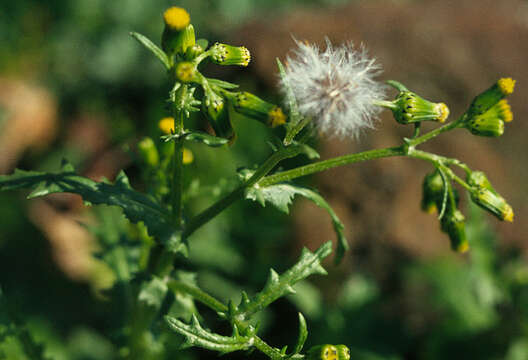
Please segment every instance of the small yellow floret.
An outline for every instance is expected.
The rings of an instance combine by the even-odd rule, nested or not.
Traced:
[[[186,10],[180,7],[171,7],[164,12],[163,17],[165,23],[167,27],[168,27],[172,30],[179,31],[185,28],[190,22],[190,16]]]
[[[510,95],[514,90],[515,83],[516,81],[511,78],[502,78],[498,80],[497,84],[501,92],[505,95]]]
[[[188,164],[192,163],[194,159],[194,155],[193,155],[192,151],[186,148],[183,148],[183,164],[187,165]]]
[[[510,207],[512,206],[507,205],[507,207],[504,212],[504,221],[513,222],[514,217],[514,213],[512,208]]]
[[[176,67],[175,74],[177,79],[183,83],[187,83],[193,81],[195,78],[196,72],[196,68],[194,64],[190,62],[180,62]]]
[[[502,99],[504,100],[499,101],[499,106],[502,120],[506,122],[511,122],[513,119],[513,113],[511,112],[511,108],[507,101],[508,100]]]
[[[439,103],[437,104],[440,115],[437,119],[440,123],[443,123],[448,117],[450,113],[449,109],[445,103]]]
[[[456,251],[460,253],[465,253],[469,250],[469,246],[468,242],[463,242],[457,247]]]
[[[270,126],[274,128],[275,127],[283,124],[286,123],[286,117],[281,108],[277,106],[270,110],[269,114],[269,122]]]
[[[160,130],[164,133],[167,134],[171,134],[171,132],[174,132],[174,118],[172,117],[165,117],[160,120],[158,125]]]

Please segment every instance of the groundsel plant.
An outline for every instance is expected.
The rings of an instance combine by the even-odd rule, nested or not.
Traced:
[[[351,43],[336,47],[327,40],[324,51],[311,44],[298,41],[285,66],[277,60],[286,112],[279,106],[241,89],[235,84],[209,77],[201,71],[205,61],[220,65],[247,66],[251,59],[248,48],[197,39],[188,12],[181,8],[173,7],[165,11],[163,18],[165,24],[160,47],[139,33],[130,34],[160,60],[173,84],[169,94],[170,114],[158,124],[165,134],[157,141],[147,137],[138,142],[137,151],[139,164],[144,171],[148,187],[146,193],[133,190],[124,171],[113,182],[97,182],[78,175],[67,161],[57,173],[16,170],[12,175],[0,176],[0,190],[34,188],[28,198],[63,192],[79,194],[87,204],[104,204],[119,207],[131,223],[147,230],[149,241],[143,250],[149,255],[146,265],[126,281],[130,286],[128,295],[133,307],[123,333],[116,340],[122,359],[160,359],[163,355],[163,345],[170,340],[158,334],[180,334],[183,347],[200,347],[223,354],[235,351],[259,351],[272,359],[342,360],[351,358],[347,346],[326,344],[302,350],[308,335],[307,323],[300,312],[298,338],[293,348],[271,346],[261,338],[254,317],[277,299],[295,292],[292,285],[310,276],[327,274],[320,262],[332,252],[332,242],[326,242],[314,251],[303,249],[298,261],[281,275],[272,269],[262,290],[252,295],[242,291],[240,302],[223,303],[197,286],[192,276],[174,267],[174,260],[192,251],[193,233],[237,201],[252,200],[264,205],[268,202],[286,213],[293,198],[298,195],[308,198],[329,213],[337,235],[334,263],[340,263],[348,247],[341,222],[329,205],[316,191],[296,185],[292,180],[332,168],[375,159],[398,156],[419,159],[430,163],[432,171],[424,177],[422,207],[425,211],[437,214],[440,228],[450,240],[451,246],[456,252],[467,252],[469,248],[463,212],[459,209],[457,188],[467,192],[472,201],[500,220],[513,222],[513,209],[491,184],[486,173],[473,170],[461,161],[417,149],[421,144],[449,131],[462,128],[477,136],[497,137],[503,134],[505,124],[513,119],[506,97],[513,92],[515,80],[502,78],[474,98],[469,107],[455,120],[448,123],[449,109],[445,104],[426,100],[397,81],[387,81],[397,92],[393,101],[386,98],[387,86],[379,82],[380,66],[368,57],[365,48],[355,49]],[[256,138],[255,134],[237,134],[231,121],[234,111],[281,131],[283,137],[273,142],[270,156],[255,168],[243,170],[232,176],[239,179],[237,186],[199,213],[187,213],[184,201],[190,189],[183,186],[184,164],[192,161],[192,154],[184,147],[187,142],[195,142],[211,147],[226,147],[244,135]],[[305,143],[317,130],[324,136],[353,137],[365,129],[374,127],[374,118],[384,109],[391,110],[397,123],[414,126],[412,135],[393,147],[366,151],[313,162],[293,169],[277,171],[277,167],[283,160],[305,154],[312,161],[320,156]],[[209,308],[232,329],[230,334],[221,334],[208,329],[195,306],[184,306],[174,300],[184,296],[192,304],[197,301]],[[187,120],[193,112],[200,112],[207,120],[215,134],[189,129]],[[422,121],[438,122],[440,126],[424,134],[419,134]],[[167,315],[170,304],[179,306],[178,315]],[[23,343],[30,347],[31,338]]]

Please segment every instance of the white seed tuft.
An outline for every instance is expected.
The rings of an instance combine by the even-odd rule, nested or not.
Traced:
[[[286,76],[281,82],[282,90],[285,94],[288,82],[297,100],[300,113],[306,117],[311,117],[319,130],[324,133],[342,138],[349,136],[357,137],[363,129],[374,127],[374,121],[381,110],[374,102],[385,99],[385,86],[373,79],[381,73],[381,68],[373,59],[369,58],[365,47],[361,46],[357,51],[351,42],[341,45],[335,49],[327,38],[326,43],[326,48],[323,52],[315,45],[296,41],[297,47],[293,52],[293,56],[288,56],[285,70]]]

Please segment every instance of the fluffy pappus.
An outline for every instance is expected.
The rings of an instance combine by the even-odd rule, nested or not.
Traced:
[[[386,88],[384,84],[377,82],[374,78],[381,73],[381,67],[372,59],[368,55],[364,46],[355,49],[351,42],[335,47],[326,38],[326,47],[324,51],[315,45],[298,41],[292,55],[287,57],[285,76],[281,81],[281,88],[284,94],[289,83],[298,103],[299,111],[303,116],[312,118],[318,129],[323,133],[343,138],[347,136],[357,137],[363,129],[373,128],[375,119],[382,109],[374,103],[384,99]]]

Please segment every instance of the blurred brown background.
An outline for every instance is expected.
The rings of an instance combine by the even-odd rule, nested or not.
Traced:
[[[254,57],[253,69],[263,82],[275,87],[277,77],[274,61],[276,57],[283,59],[294,44],[292,37],[323,45],[325,35],[335,44],[351,40],[356,44],[364,43],[385,69],[382,79],[396,79],[426,98],[447,103],[453,119],[464,111],[474,96],[501,77],[512,77],[517,80],[516,89],[510,100],[514,117],[501,138],[476,137],[461,128],[424,144],[425,150],[459,158],[472,168],[485,171],[498,190],[515,208],[515,224],[506,224],[490,219],[499,232],[504,244],[519,246],[528,251],[526,244],[528,205],[527,167],[528,153],[525,90],[528,79],[528,2],[518,0],[464,0],[460,1],[362,1],[328,11],[306,10],[276,18],[269,18],[249,24],[240,30],[240,42],[248,45]],[[406,159],[386,159],[337,169],[315,176],[318,187],[330,201],[347,226],[350,240],[356,245],[368,243],[372,246],[397,247],[415,256],[427,256],[449,251],[449,245],[434,216],[422,213],[419,208],[422,176],[432,168],[423,162]],[[321,156],[325,158],[376,147],[394,146],[405,136],[410,136],[412,128],[396,124],[389,112],[384,112],[377,131],[368,131],[359,143],[352,140],[348,142],[321,140]],[[306,201],[299,205],[294,213],[299,239],[307,239],[314,244],[333,235],[330,221]],[[428,123],[424,129],[433,128]]]

